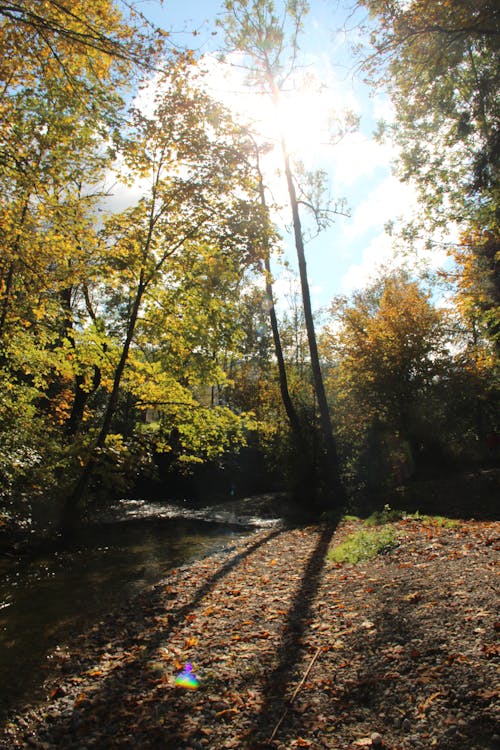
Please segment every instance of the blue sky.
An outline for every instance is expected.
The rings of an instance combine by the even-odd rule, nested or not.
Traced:
[[[305,161],[307,167],[324,169],[329,174],[329,187],[333,198],[346,198],[351,217],[339,217],[333,226],[307,245],[307,264],[313,304],[316,309],[327,306],[334,295],[349,292],[368,283],[378,265],[391,262],[391,241],[384,230],[386,222],[399,216],[409,216],[415,208],[415,195],[409,186],[401,184],[391,173],[391,162],[396,155],[392,144],[379,145],[372,137],[378,119],[391,117],[390,101],[381,93],[374,95],[354,73],[355,61],[350,52],[350,44],[355,42],[356,28],[348,10],[335,0],[312,0],[301,39],[302,63],[324,86],[319,94],[310,87],[291,100],[287,120],[291,150]],[[215,20],[223,11],[223,3],[216,0],[167,0],[162,4],[149,0],[140,7],[153,22],[171,32],[174,43],[192,47],[208,61],[215,88],[223,99],[234,86],[233,79],[227,82],[212,56],[222,45],[221,31],[214,35]],[[359,131],[346,138],[334,147],[321,145],[322,136],[317,124],[333,106],[338,111],[348,106],[360,116]],[[286,228],[289,218],[286,212],[276,216],[284,235],[285,255],[292,268],[296,268],[295,253]],[[276,290],[283,298],[290,282],[275,264]],[[278,197],[284,200],[283,183],[277,181],[271,164],[268,179]],[[250,100],[248,96],[235,100],[231,94],[225,103],[240,109]],[[341,30],[346,24],[352,28],[348,35]],[[254,98],[251,108],[261,111]]]

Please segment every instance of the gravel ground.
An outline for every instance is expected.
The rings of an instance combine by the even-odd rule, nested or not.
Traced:
[[[263,529],[225,551],[170,572],[166,578],[73,642],[59,647],[51,658],[60,665],[46,687],[45,701],[12,714],[0,732],[0,750],[27,748],[72,750],[119,749],[161,750],[286,749],[348,750],[363,747],[397,750],[500,750],[498,646],[499,623],[497,588],[500,535],[500,523],[465,521],[451,528],[430,521],[406,520],[394,523],[398,546],[371,560],[356,565],[334,563],[326,558],[328,549],[359,528],[360,521],[343,522],[336,530],[327,526]],[[175,679],[188,663],[198,679],[197,690],[178,686]]]

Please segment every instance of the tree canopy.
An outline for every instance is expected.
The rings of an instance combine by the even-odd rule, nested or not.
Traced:
[[[472,3],[461,0],[437,2],[417,0],[407,3],[395,3],[384,0],[361,0],[360,4],[368,8],[375,22],[371,37],[373,52],[365,61],[366,71],[388,90],[395,107],[395,121],[391,130],[401,150],[397,173],[417,186],[422,204],[422,224],[428,234],[437,225],[444,229],[451,224],[456,226],[461,237],[456,255],[464,269],[469,303],[474,296],[475,321],[499,352],[500,318],[499,230],[500,116],[498,93],[499,85],[500,13],[496,4],[488,0]],[[458,291],[460,298],[465,286],[460,283]]]
[[[359,0],[370,11],[373,53],[364,64],[374,84],[386,86],[397,111],[391,131],[400,148],[399,175],[418,186],[422,207],[419,234],[432,240],[434,229],[456,227],[452,270],[441,275],[456,309],[436,305],[433,290],[405,271],[384,275],[374,284],[332,304],[323,328],[313,310],[307,270],[305,216],[309,212],[321,230],[335,213],[324,203],[325,171],[309,173],[290,151],[284,126],[276,139],[298,261],[300,292],[288,310],[276,305],[270,257],[281,241],[260,157],[272,147],[211,95],[192,51],[175,49],[167,33],[157,30],[134,4],[103,0],[90,4],[68,0],[0,3],[0,167],[0,441],[0,498],[21,513],[34,501],[54,511],[78,505],[86,493],[105,498],[148,476],[169,484],[203,467],[221,468],[249,444],[283,484],[307,501],[321,497],[340,511],[348,487],[390,486],[424,464],[423,455],[479,458],[486,433],[496,430],[494,411],[500,335],[498,200],[498,12],[492,3]],[[219,24],[225,31],[226,52],[237,50],[252,84],[271,101],[278,121],[285,88],[294,84],[307,1],[227,0]]]

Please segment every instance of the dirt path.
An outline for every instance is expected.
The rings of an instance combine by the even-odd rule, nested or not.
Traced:
[[[499,750],[500,742],[498,693],[499,613],[495,612],[500,541],[500,523],[467,522],[451,528],[410,520],[394,523],[399,535],[399,546],[383,556],[355,566],[325,560],[334,530],[326,527],[263,530],[230,550],[178,570],[68,648],[58,650],[60,676],[47,687],[47,701],[12,718],[0,735],[0,748],[78,749],[203,750],[278,748],[348,749],[374,747],[402,750]],[[194,691],[176,686],[175,677],[189,662],[200,684]],[[358,526],[348,521],[334,532],[336,543]]]

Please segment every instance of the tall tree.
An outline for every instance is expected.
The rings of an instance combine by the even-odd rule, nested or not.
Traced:
[[[270,98],[279,121],[282,91],[296,69],[300,33],[304,17],[308,10],[308,3],[304,0],[285,1],[281,17],[272,0],[225,0],[226,13],[222,22],[228,46],[245,54],[250,61],[249,81]],[[304,236],[293,169],[284,128],[280,129],[279,137],[282,161],[287,187],[300,275],[305,321],[307,332],[313,378],[320,417],[320,422],[324,448],[323,472],[329,495],[328,502],[340,507],[345,497],[340,475],[340,467],[330,413],[322,376],[313,317],[306,261]]]
[[[84,279],[91,273],[98,245],[96,234],[96,204],[103,191],[104,177],[111,160],[106,145],[123,112],[122,95],[132,82],[140,48],[143,60],[150,62],[161,49],[150,46],[130,14],[126,23],[114,0],[98,0],[94,3],[17,0],[0,4],[0,164],[0,215],[2,251],[0,258],[0,361],[2,386],[23,408],[7,411],[1,426],[3,445],[11,444],[15,461],[17,436],[25,445],[21,450],[32,456],[31,466],[58,462],[52,440],[71,403],[71,390],[67,387],[73,377],[76,394],[81,394],[84,361],[77,362],[72,345],[78,323],[75,303]],[[23,413],[32,415],[31,430],[25,430]],[[51,459],[46,451],[49,444],[54,451]],[[10,435],[3,434],[4,424]]]
[[[305,445],[299,417],[290,394],[287,375],[276,310],[272,280],[271,263],[271,251],[269,238],[266,236],[264,251],[264,268],[266,292],[275,353],[278,367],[278,373],[281,397],[285,409],[296,446],[301,453],[304,449]],[[256,147],[257,161],[256,165],[259,195],[262,208],[267,212],[266,192],[264,178],[261,170],[258,147]]]
[[[2,221],[2,257],[0,261],[0,347],[9,337],[9,319],[15,321],[22,317],[44,323],[43,307],[49,308],[47,319],[53,325],[54,315],[71,326],[68,305],[72,290],[81,279],[82,268],[88,258],[94,207],[103,189],[105,174],[110,165],[110,155],[105,143],[124,115],[122,95],[130,87],[139,63],[150,64],[161,52],[161,41],[146,33],[132,7],[127,23],[114,0],[99,0],[90,7],[84,2],[17,1],[0,5],[0,46],[2,50],[0,112],[0,157],[2,164],[0,210]],[[56,310],[59,301],[64,309]]]

